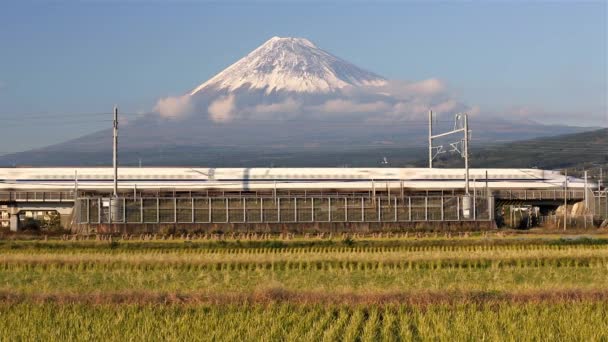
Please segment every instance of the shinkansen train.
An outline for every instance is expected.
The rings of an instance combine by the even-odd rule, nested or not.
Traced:
[[[122,189],[157,190],[161,189],[190,190],[204,190],[249,191],[279,189],[307,190],[366,191],[373,188],[380,189],[406,188],[414,191],[433,190],[451,190],[464,188],[465,169],[417,168],[228,168],[120,167],[118,171],[118,187]],[[75,188],[94,191],[105,191],[113,188],[113,168],[83,167],[72,168],[62,167],[60,168],[0,168],[0,191],[70,190]],[[567,177],[556,171],[533,169],[469,169],[470,187],[488,187],[494,189],[540,189],[563,188],[566,182],[569,188],[584,188],[584,180],[572,177]]]

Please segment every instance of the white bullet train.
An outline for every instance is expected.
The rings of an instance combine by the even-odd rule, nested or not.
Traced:
[[[456,190],[464,188],[465,169],[419,168],[215,168],[161,167],[119,167],[118,172],[118,185],[120,189],[159,190],[205,190],[248,191],[277,189],[286,190],[313,190],[366,191],[371,189],[402,188],[410,190]],[[59,167],[57,168],[0,168],[0,191],[26,191],[71,190],[77,185],[80,190],[103,191],[113,189],[113,169],[105,167]],[[562,188],[566,180],[565,176],[556,171],[533,169],[470,169],[470,187],[485,187],[486,181],[490,189],[549,189]],[[584,189],[584,180],[568,176],[568,188]]]

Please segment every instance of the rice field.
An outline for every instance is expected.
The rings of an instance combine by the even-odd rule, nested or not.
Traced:
[[[392,340],[513,340],[548,339],[608,340],[608,238],[597,235],[586,238],[542,236],[435,238],[295,239],[258,241],[167,240],[139,241],[115,239],[111,241],[60,241],[56,240],[0,241],[0,336],[9,340],[250,340],[361,341]]]

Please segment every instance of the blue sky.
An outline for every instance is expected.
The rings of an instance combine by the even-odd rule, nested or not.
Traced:
[[[110,111],[113,104],[118,103],[122,111],[131,113],[150,111],[159,97],[182,94],[203,82],[274,35],[306,37],[320,47],[357,65],[391,79],[415,81],[434,77],[445,81],[463,102],[480,107],[481,114],[506,115],[518,113],[554,123],[608,126],[607,107],[607,6],[605,1],[587,2],[495,2],[360,2],[341,1],[328,4],[308,1],[274,2],[95,1],[77,2],[3,1],[0,5],[0,147],[0,154],[58,142],[111,125],[99,113]],[[41,118],[58,118],[50,123]]]

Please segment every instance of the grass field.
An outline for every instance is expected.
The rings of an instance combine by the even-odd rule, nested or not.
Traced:
[[[597,235],[589,238],[561,238],[554,236],[370,239],[340,240],[297,239],[282,241],[180,241],[0,241],[0,335],[9,340],[217,340],[479,340],[511,340],[548,339],[607,340],[608,334],[608,238]]]

